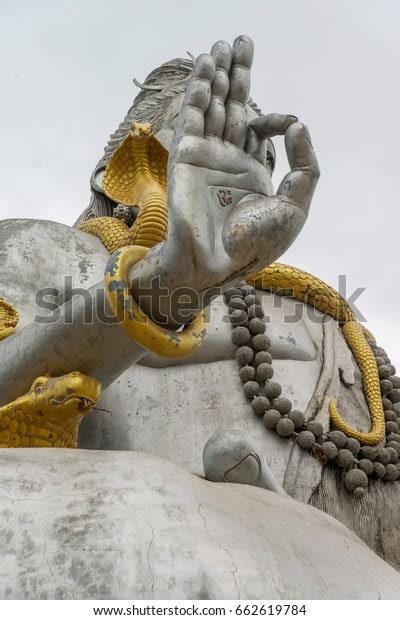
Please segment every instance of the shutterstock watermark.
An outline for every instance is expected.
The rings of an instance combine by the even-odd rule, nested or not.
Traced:
[[[43,288],[38,290],[35,296],[37,311],[34,322],[45,324],[52,324],[61,321],[66,324],[73,324],[79,315],[79,321],[88,324],[98,323],[111,324],[122,322],[131,315],[134,305],[138,305],[143,310],[141,322],[154,321],[160,326],[183,325],[187,323],[203,308],[209,307],[208,321],[213,323],[216,313],[223,322],[231,323],[230,309],[225,305],[221,317],[221,302],[225,288],[213,287],[201,292],[189,287],[178,287],[172,290],[160,284],[159,278],[155,278],[147,288],[140,288],[140,293],[135,299],[132,293],[127,295],[122,284],[120,288],[114,284],[114,294],[121,296],[120,308],[124,308],[123,316],[117,318],[111,311],[107,301],[104,289],[101,285],[88,289],[73,286],[72,276],[65,276],[63,289]],[[258,295],[263,292],[272,293],[263,301],[264,319],[268,324],[274,316],[274,321],[280,320],[284,324],[297,324],[305,318],[316,323],[320,323],[322,315],[327,314],[337,318],[347,306],[360,323],[368,322],[356,304],[367,288],[360,287],[348,292],[346,275],[340,274],[338,278],[338,286],[337,291],[340,297],[327,287],[313,287],[307,292],[303,292],[301,301],[297,298],[296,291],[292,289],[272,290],[257,290]]]

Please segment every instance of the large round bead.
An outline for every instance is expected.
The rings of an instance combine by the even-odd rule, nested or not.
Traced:
[[[267,363],[263,363],[263,364],[258,365],[256,369],[256,375],[259,380],[264,381],[265,381],[272,378],[274,373],[273,369],[271,365]]]
[[[280,384],[274,381],[268,381],[265,386],[264,391],[266,397],[271,401],[277,398],[281,395],[282,389]]]
[[[346,448],[350,450],[353,454],[353,455],[357,455],[360,450],[361,446],[360,442],[357,439],[353,438],[348,438],[346,444]]]
[[[260,389],[260,385],[255,381],[248,381],[243,385],[243,389],[246,397],[250,400],[251,400],[256,396],[259,394]]]
[[[354,462],[354,457],[353,453],[349,450],[344,448],[340,449],[339,450],[337,456],[337,462],[339,466],[345,469],[349,469],[353,466]]]
[[[252,407],[254,412],[258,415],[264,415],[264,414],[267,410],[270,404],[269,400],[263,396],[256,396],[253,400],[251,404]]]
[[[263,307],[257,304],[254,304],[248,307],[248,316],[249,320],[256,318],[262,319],[264,316],[264,312]]]
[[[392,482],[396,481],[399,475],[399,471],[396,465],[391,463],[390,463],[385,466],[385,468],[386,472],[384,478],[386,480],[390,482]]]
[[[257,351],[264,351],[269,349],[271,345],[271,341],[269,337],[267,335],[263,334],[257,334],[253,337],[252,341],[252,345],[254,350]]]
[[[393,404],[398,403],[400,402],[400,389],[393,389],[390,393],[389,391],[388,397]]]
[[[378,372],[380,379],[389,379],[389,378],[391,375],[390,369],[388,366],[384,365],[380,365],[378,368]]]
[[[250,331],[253,335],[262,334],[264,333],[266,329],[266,325],[264,321],[260,318],[252,318],[249,322],[249,329]]]
[[[313,446],[315,442],[315,437],[313,433],[307,430],[305,431],[300,432],[297,438],[297,442],[300,447],[307,450],[310,450]]]
[[[240,346],[245,344],[249,342],[251,336],[249,331],[246,327],[242,326],[236,326],[232,331],[231,338],[233,343],[236,345]]]
[[[233,310],[230,316],[231,323],[236,326],[246,324],[248,319],[247,314],[245,311],[237,309]]]
[[[284,437],[288,437],[292,435],[294,431],[294,425],[293,421],[288,418],[282,418],[277,422],[276,429],[277,433],[281,436]]]
[[[385,448],[378,448],[376,454],[376,461],[384,465],[388,464],[390,461],[391,456],[389,451]]]
[[[331,431],[329,434],[329,440],[333,442],[339,449],[344,448],[347,442],[347,437],[342,431],[336,430],[335,431]]]
[[[288,415],[288,418],[292,420],[294,424],[296,429],[302,428],[304,426],[305,420],[305,416],[303,412],[299,410],[291,410]]]
[[[288,414],[290,411],[292,407],[291,402],[289,399],[283,397],[280,397],[273,399],[271,404],[273,408],[277,410],[282,414]]]
[[[247,307],[243,299],[239,297],[233,297],[229,302],[228,304],[228,308],[232,311],[236,309],[246,311],[247,313]]]
[[[230,303],[229,302],[233,297],[237,297],[241,298],[242,297],[242,293],[240,289],[236,287],[232,287],[224,291],[224,299],[226,303]]]
[[[263,420],[265,425],[268,429],[275,430],[278,422],[281,418],[281,414],[278,411],[271,409],[264,414]]]
[[[271,354],[267,351],[260,351],[255,354],[254,360],[254,364],[257,366],[264,363],[271,364],[272,364],[272,358]]]
[[[252,366],[246,365],[241,368],[239,372],[239,376],[242,382],[245,383],[254,380],[255,376],[255,370]]]
[[[253,349],[248,346],[240,346],[236,351],[236,358],[238,362],[242,365],[247,365],[253,360],[254,354]]]
[[[357,487],[366,488],[368,484],[368,478],[365,472],[359,469],[352,469],[346,473],[344,482],[346,487],[349,491],[354,491]]]
[[[364,458],[358,462],[358,467],[362,470],[369,476],[374,472],[374,464],[371,460]]]
[[[321,453],[325,456],[327,460],[333,460],[338,454],[338,449],[336,445],[332,442],[328,441],[325,441],[320,447]]]
[[[316,437],[320,437],[323,433],[323,427],[321,423],[315,420],[311,420],[307,422],[307,430],[311,431],[315,436]]]

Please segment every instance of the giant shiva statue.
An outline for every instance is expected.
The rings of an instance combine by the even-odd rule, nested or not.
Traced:
[[[122,123],[110,139],[91,177],[91,201],[73,227],[40,220],[7,220],[0,222],[0,388],[1,508],[6,529],[5,549],[10,559],[0,576],[0,590],[4,598],[397,598],[400,592],[399,564],[400,380],[392,363],[343,298],[324,282],[300,269],[275,262],[293,243],[306,221],[320,173],[308,128],[293,115],[263,114],[249,95],[254,43],[242,35],[231,45],[222,40],[196,59],[174,59],[149,73]],[[275,193],[271,179],[276,159],[272,137],[283,135],[290,169]],[[341,566],[340,574],[332,574],[332,566]],[[29,558],[21,551],[29,544]]]

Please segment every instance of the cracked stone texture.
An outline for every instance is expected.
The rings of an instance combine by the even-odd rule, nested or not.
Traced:
[[[32,449],[2,451],[0,483],[0,510],[2,527],[0,533],[0,599],[202,599],[371,599],[400,597],[400,576],[342,524],[319,510],[290,498],[250,486],[210,483],[158,457],[134,452]]]

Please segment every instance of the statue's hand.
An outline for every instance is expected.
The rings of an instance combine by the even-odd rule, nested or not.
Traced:
[[[247,37],[241,36],[234,41],[233,50],[224,40],[215,44],[210,53],[198,57],[178,119],[169,161],[169,204],[170,226],[167,244],[170,260],[185,270],[178,278],[181,284],[200,290],[226,283],[239,276],[256,271],[277,259],[293,242],[306,220],[311,200],[319,175],[319,168],[306,127],[297,121],[297,117],[273,114],[261,117],[249,123],[246,110],[250,86],[250,71],[253,55],[253,42]],[[287,152],[291,170],[273,196],[269,169],[265,166],[267,137],[284,133]]]
[[[155,303],[157,292],[152,293],[152,317],[168,315],[168,325],[176,325],[180,320],[171,319],[173,290],[184,287],[193,293],[189,306],[196,308],[196,295],[214,287],[222,287],[273,262],[289,247],[304,225],[319,174],[319,169],[307,129],[293,116],[272,114],[249,121],[246,110],[250,86],[250,72],[253,56],[253,43],[247,36],[236,38],[232,48],[224,41],[216,42],[210,53],[198,56],[179,114],[169,158],[168,185],[169,230],[167,240],[152,250],[131,275],[134,289],[144,310],[149,312],[149,302],[144,299],[156,276],[168,293],[163,301]],[[266,138],[278,134],[284,135],[290,169],[274,196],[269,170],[266,164]]]

